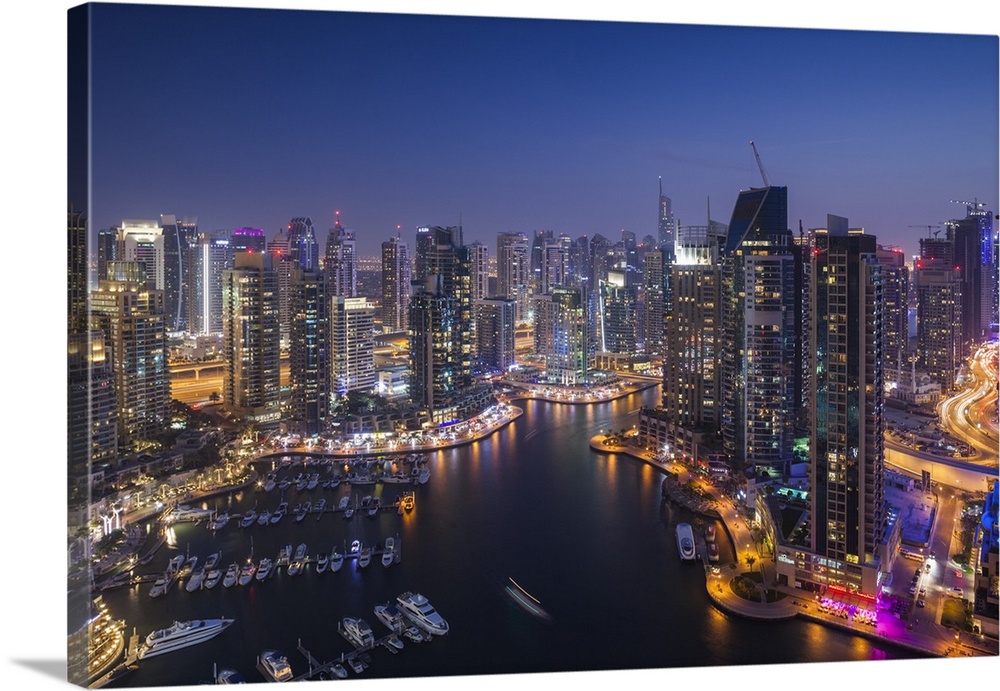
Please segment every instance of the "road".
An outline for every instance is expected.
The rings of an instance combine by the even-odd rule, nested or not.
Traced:
[[[980,347],[970,359],[969,368],[972,381],[968,388],[941,403],[938,410],[943,427],[959,438],[965,441],[995,461],[1000,451],[998,442],[997,413],[998,398],[997,391],[998,342],[994,341]]]

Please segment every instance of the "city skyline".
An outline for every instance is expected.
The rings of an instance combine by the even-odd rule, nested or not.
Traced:
[[[92,231],[163,213],[196,217],[201,231],[261,227],[269,239],[294,217],[312,217],[321,244],[337,218],[356,233],[359,256],[376,256],[381,242],[398,233],[411,242],[418,226],[462,224],[467,240],[493,244],[498,233],[546,230],[576,236],[656,235],[659,183],[681,225],[704,225],[710,203],[713,220],[727,222],[739,191],[769,183],[789,187],[789,226],[822,227],[828,213],[843,214],[887,245],[901,245],[909,258],[917,253],[917,242],[945,221],[965,216],[960,201],[976,199],[996,208],[997,108],[977,95],[997,82],[996,37],[970,35],[378,14],[154,6],[99,6],[94,38]],[[147,51],[143,45],[160,24],[185,37],[183,51]],[[749,141],[760,151],[762,174]]]

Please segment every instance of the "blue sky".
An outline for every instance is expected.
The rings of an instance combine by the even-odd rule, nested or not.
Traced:
[[[682,223],[703,224],[709,199],[714,219],[727,223],[739,189],[763,184],[748,141],[755,140],[771,183],[789,187],[789,227],[821,227],[832,212],[913,253],[921,227],[964,215],[964,208],[950,201],[978,198],[997,210],[997,38],[988,36],[525,19],[106,5],[96,7],[94,26],[93,220],[98,228],[165,213],[197,217],[203,231],[254,225],[272,235],[293,216],[311,216],[322,240],[338,209],[345,225],[356,230],[363,253],[371,253],[400,226],[406,238],[420,225],[464,224],[466,239],[493,243],[497,232],[545,229],[571,234],[655,234],[658,176]]]

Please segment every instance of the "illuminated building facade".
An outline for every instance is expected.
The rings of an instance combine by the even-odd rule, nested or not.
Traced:
[[[917,296],[917,366],[939,384],[944,395],[948,395],[954,388],[958,370],[962,363],[962,320],[961,279],[960,272],[949,263],[920,259],[915,266],[915,281]]]
[[[188,277],[185,283],[186,320],[188,332],[195,335],[217,334],[222,332],[222,294],[221,289],[223,272],[232,267],[233,255],[228,234],[223,233],[215,234],[204,233],[187,249],[185,267]]]
[[[530,263],[528,239],[525,233],[500,233],[497,237],[497,248],[498,296],[516,302],[516,321],[521,324],[529,319],[530,311]]]
[[[159,435],[169,423],[169,407],[171,396],[167,356],[165,320],[162,291],[147,288],[145,280],[138,280],[143,268],[136,262],[112,262],[108,273],[120,275],[123,280],[102,280],[91,294],[92,325],[104,333],[106,347],[110,352],[113,387],[116,395],[118,424],[117,438],[120,449],[129,449]]]
[[[476,330],[476,360],[480,369],[485,372],[504,372],[515,364],[515,323],[516,305],[514,301],[501,298],[485,298],[475,302]]]
[[[326,291],[327,285],[320,273],[294,268],[291,277],[291,294],[289,298],[290,328],[289,368],[291,415],[293,423],[302,434],[309,435],[323,432],[328,418],[330,401],[328,306]]]
[[[412,270],[408,246],[398,235],[382,243],[382,260],[381,264],[382,278],[382,293],[381,314],[383,333],[402,332],[408,330],[408,309]]]
[[[327,291],[330,296],[357,297],[357,262],[356,241],[353,231],[344,228],[338,216],[328,235],[325,252],[324,271],[328,285]]]
[[[279,372],[280,338],[278,321],[277,278],[271,255],[244,252],[234,255],[234,269],[223,272],[223,356],[225,364],[223,384],[223,408],[238,419],[256,423],[270,423],[278,420],[280,385]]]
[[[882,272],[874,237],[847,228],[847,219],[829,215],[827,229],[817,230],[812,264],[811,311],[813,315],[810,358],[812,408],[810,430],[811,551],[816,555],[796,572],[796,580],[836,586],[873,595],[877,592],[879,572],[887,556],[881,553],[886,531],[886,509],[884,499],[884,342],[883,326],[884,302]]]
[[[374,388],[376,381],[374,358],[374,306],[365,298],[352,298],[341,296],[330,296],[330,384],[332,393],[339,396],[355,390],[368,391]]]

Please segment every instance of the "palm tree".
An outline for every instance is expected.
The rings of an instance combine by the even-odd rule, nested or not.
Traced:
[[[756,559],[752,556],[747,555],[749,556],[746,557],[746,562],[752,573],[753,569],[753,566],[756,561]]]

